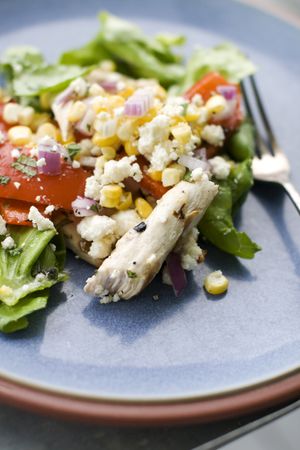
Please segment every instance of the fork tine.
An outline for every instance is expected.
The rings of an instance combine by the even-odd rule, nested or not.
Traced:
[[[275,152],[277,146],[277,142],[271,126],[266,114],[265,109],[262,102],[261,97],[258,90],[254,75],[250,75],[250,82],[253,89],[254,94],[255,98],[262,121],[267,132],[269,142],[270,142],[272,149],[273,152]]]
[[[242,93],[246,111],[254,127],[254,133],[256,152],[259,158],[260,157],[262,156],[262,149],[266,148],[262,145],[262,141],[258,133],[258,129],[254,114],[251,107],[246,89],[245,82],[243,81],[242,80],[241,85]]]

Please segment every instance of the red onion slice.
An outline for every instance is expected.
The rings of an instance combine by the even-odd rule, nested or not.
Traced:
[[[195,157],[190,156],[186,155],[182,155],[179,159],[178,162],[189,169],[191,171],[195,170],[193,169],[201,168],[204,170],[208,169],[207,168],[207,164],[206,161],[201,160]]]
[[[38,149],[38,157],[39,159],[44,158],[45,160],[45,164],[39,167],[38,168],[39,173],[42,173],[48,175],[59,175],[61,172],[61,156],[59,152],[56,152],[45,150]]]
[[[237,90],[236,86],[228,85],[219,85],[216,89],[217,92],[223,96],[227,100],[233,100],[237,95]]]
[[[144,89],[140,89],[134,93],[131,97],[129,97],[125,103],[124,114],[128,116],[144,116],[149,110],[153,104],[153,96],[148,90]]]
[[[78,196],[72,203],[71,205],[75,216],[78,217],[84,217],[91,216],[96,214],[96,212],[91,209],[92,205],[96,205],[96,201],[85,197],[82,197]]]
[[[69,85],[68,87],[55,97],[54,103],[63,105],[73,98],[74,98],[74,94],[75,94],[73,86]]]
[[[112,80],[101,80],[103,81],[99,81],[98,83],[106,92],[111,93],[113,94],[117,92],[118,90],[117,82]]]
[[[186,287],[187,283],[186,275],[181,265],[181,261],[180,257],[177,253],[171,252],[168,256],[166,261],[168,273],[169,273],[172,284],[176,297],[178,297],[185,287]]]

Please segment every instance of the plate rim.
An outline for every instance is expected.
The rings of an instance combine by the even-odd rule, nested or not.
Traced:
[[[276,406],[300,396],[300,368],[293,373],[274,379],[269,380],[256,386],[251,385],[239,391],[233,391],[203,398],[178,401],[147,402],[103,400],[80,397],[68,394],[53,392],[0,377],[0,401],[9,405],[41,414],[71,420],[108,425],[139,426],[151,426],[185,424],[209,422],[226,419],[247,414],[261,410],[267,407]]]

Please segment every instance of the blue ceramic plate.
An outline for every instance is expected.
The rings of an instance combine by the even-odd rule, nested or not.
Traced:
[[[300,368],[300,298],[299,294],[300,250],[300,217],[280,189],[256,185],[237,219],[239,228],[244,230],[264,248],[253,261],[239,260],[210,248],[206,264],[189,276],[188,288],[180,298],[175,298],[170,288],[162,285],[159,278],[133,301],[102,305],[82,292],[85,279],[94,271],[91,267],[69,255],[67,265],[71,280],[53,290],[48,310],[34,314],[28,330],[9,336],[0,336],[0,371],[3,378],[66,394],[110,400],[175,401],[236,392],[242,388],[251,388],[262,382],[271,382]],[[196,44],[211,45],[230,39],[247,52],[260,68],[258,80],[275,131],[292,164],[294,182],[300,189],[300,145],[299,104],[294,99],[300,98],[299,78],[300,68],[299,48],[300,31],[273,17],[235,2],[227,1],[131,1],[55,0],[45,3],[38,0],[23,1],[9,0],[0,3],[0,49],[25,42],[40,47],[50,60],[54,60],[61,51],[85,43],[97,31],[96,13],[102,8],[137,22],[149,33],[161,31],[179,32],[188,36],[189,52]],[[220,300],[210,300],[202,289],[203,277],[213,269],[220,269],[231,279],[228,294]],[[159,301],[153,301],[153,294],[159,294]]]

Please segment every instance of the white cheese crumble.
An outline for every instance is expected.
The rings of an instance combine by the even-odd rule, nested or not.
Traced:
[[[116,230],[116,222],[108,216],[101,216],[96,215],[92,216],[89,216],[82,219],[77,226],[77,230],[81,237],[89,241],[94,241],[99,240],[104,237],[110,234],[115,234]]]
[[[178,96],[173,96],[175,97],[169,97],[166,102],[161,111],[164,114],[168,116],[173,117],[182,116],[184,112],[184,107],[187,103],[187,100],[182,97]]]
[[[204,257],[202,249],[198,246],[197,241],[199,235],[199,231],[194,227],[185,237],[184,241],[180,249],[181,261],[182,266],[184,270],[190,271],[196,268],[198,263],[203,261]]]
[[[0,214],[0,235],[5,235],[7,233],[6,224],[6,223],[2,216]]]
[[[42,167],[46,165],[46,161],[44,157],[43,157],[39,159],[38,159],[36,163],[37,168],[38,167]]]
[[[20,152],[17,148],[15,148],[11,150],[11,154],[12,158],[16,159],[19,158],[21,153]]]
[[[16,189],[19,189],[21,185],[21,183],[19,182],[15,182],[13,183]]]
[[[209,159],[209,163],[211,167],[212,174],[214,175],[216,179],[223,180],[227,178],[230,172],[230,168],[231,168],[230,164],[222,157],[218,156],[214,156],[216,157]]]
[[[44,214],[48,215],[52,213],[55,209],[55,206],[53,205],[49,205],[45,208],[44,213]]]
[[[174,161],[178,159],[178,155],[174,149],[171,141],[165,141],[155,146],[152,155],[150,156],[151,170],[156,171],[161,171],[165,169],[169,164],[172,161]]]
[[[203,129],[201,135],[201,136],[204,140],[210,144],[219,147],[217,146],[222,146],[225,138],[225,136],[223,128],[219,125],[206,125]]]
[[[81,167],[81,165],[79,161],[75,160],[72,162],[72,168],[77,169]]]
[[[119,237],[121,237],[128,231],[133,228],[139,223],[142,221],[142,220],[135,210],[131,209],[129,209],[124,211],[120,211],[112,215],[111,217],[116,223],[116,232]]]
[[[199,107],[203,106],[204,102],[202,96],[198,93],[193,96],[191,101],[195,106]]]
[[[0,133],[0,144],[3,144],[4,143],[6,139],[5,135],[1,130]]]
[[[104,237],[99,241],[93,241],[91,245],[88,253],[92,258],[99,259],[103,259],[110,255],[111,251],[112,251],[112,247],[116,241],[116,237],[113,235],[109,235],[105,237]]]
[[[86,95],[88,87],[87,82],[82,78],[78,78],[74,80],[70,83],[70,85],[74,91],[79,97],[83,97]]]
[[[170,130],[170,119],[167,115],[159,114],[152,121],[148,123],[139,128],[139,133],[140,137],[138,141],[138,151],[147,157],[151,154],[153,150],[155,145],[167,140],[169,136]]]
[[[136,163],[136,156],[131,156],[129,157],[124,157],[118,161],[114,160],[107,161],[104,166],[104,170],[103,174],[100,178],[100,184],[104,185],[112,183],[118,183],[122,182],[126,178],[131,177],[137,182],[141,181],[142,177],[142,173],[138,163]]]
[[[11,236],[9,236],[5,238],[1,243],[1,245],[4,250],[13,249],[15,246],[16,245],[15,242]]]
[[[47,230],[56,228],[54,226],[54,225],[51,220],[48,219],[43,216],[35,206],[31,206],[29,211],[28,218],[32,223],[34,227],[41,231]]]
[[[85,196],[92,199],[100,201],[100,194],[102,186],[100,185],[95,176],[91,176],[86,179],[85,190]]]
[[[203,178],[203,169],[200,167],[199,167],[195,169],[191,172],[191,181],[198,182],[202,180]]]

